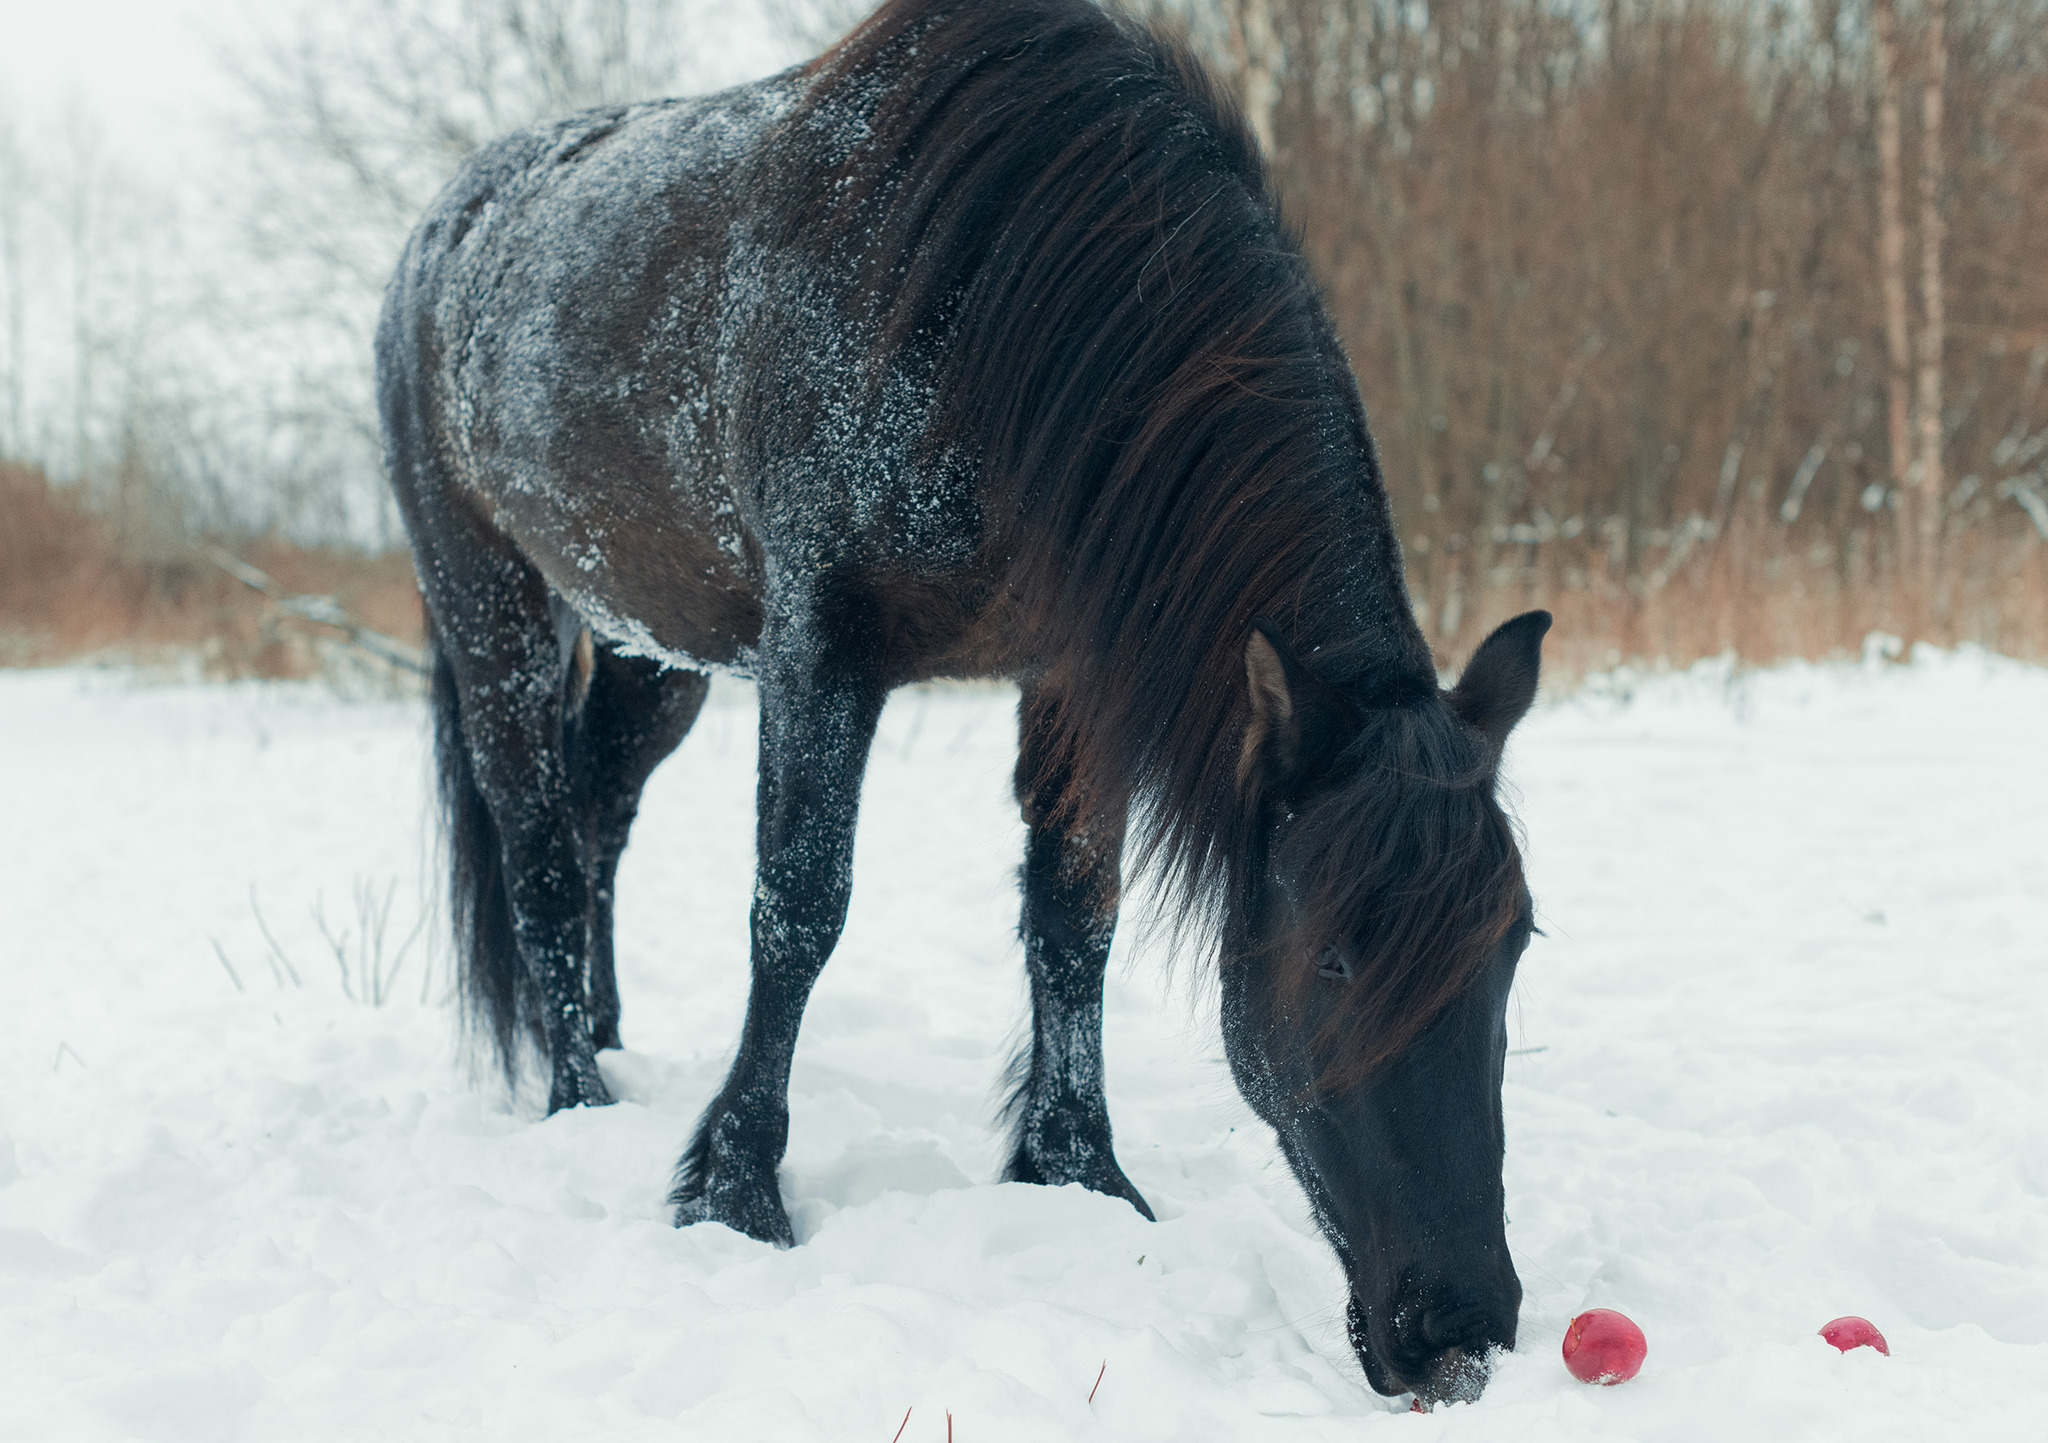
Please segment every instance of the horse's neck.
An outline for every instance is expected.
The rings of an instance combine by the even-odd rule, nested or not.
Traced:
[[[1268,613],[1292,620],[1301,658],[1328,680],[1365,700],[1388,690],[1434,681],[1434,667],[1406,586],[1402,557],[1387,500],[1368,461],[1361,457],[1359,490],[1325,519],[1334,533],[1315,553],[1323,575],[1285,579]],[[1318,605],[1295,612],[1290,596],[1317,597]]]

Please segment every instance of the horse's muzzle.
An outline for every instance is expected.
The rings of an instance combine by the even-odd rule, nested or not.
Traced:
[[[1514,1347],[1516,1311],[1475,1306],[1420,1308],[1402,1305],[1387,1326],[1374,1326],[1378,1320],[1353,1291],[1347,1313],[1349,1338],[1372,1387],[1383,1396],[1412,1393],[1426,1405],[1477,1400],[1490,1378],[1497,1353]]]

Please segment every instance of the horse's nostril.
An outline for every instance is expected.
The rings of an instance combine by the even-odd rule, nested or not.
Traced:
[[[1373,1311],[1355,1288],[1348,1307],[1349,1338],[1372,1386],[1384,1395],[1410,1391],[1428,1403],[1475,1400],[1485,1389],[1498,1352],[1513,1347],[1515,1334],[1513,1302],[1466,1298],[1456,1301],[1433,1289],[1415,1289],[1373,1323]]]
[[[1493,1360],[1490,1351],[1482,1348],[1469,1351],[1453,1346],[1441,1355],[1425,1380],[1415,1386],[1418,1397],[1431,1404],[1450,1401],[1471,1402],[1481,1396],[1491,1375]]]

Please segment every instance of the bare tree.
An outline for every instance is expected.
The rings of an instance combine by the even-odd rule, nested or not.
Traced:
[[[251,151],[251,173],[237,179],[238,197],[261,273],[231,299],[253,349],[275,358],[268,406],[271,441],[304,452],[296,509],[338,524],[370,507],[386,537],[394,526],[378,473],[376,429],[370,399],[371,334],[381,291],[412,224],[466,154],[511,129],[583,108],[674,93],[688,76],[690,54],[685,0],[339,0],[299,11],[295,28],[225,57],[247,104],[232,122],[238,143]]]
[[[411,0],[347,0],[307,12],[296,31],[228,61],[249,101],[267,159],[261,239],[313,257],[356,284],[381,287],[396,244],[459,160],[482,143],[519,126],[591,106],[650,98],[676,90],[687,66],[683,0],[465,0],[423,5]]]
[[[1230,56],[1246,117],[1263,150],[1271,154],[1275,147],[1273,116],[1279,93],[1278,73],[1282,67],[1281,46],[1276,34],[1270,0],[1223,0],[1223,12],[1228,29]]]
[[[72,389],[72,463],[79,478],[89,478],[93,471],[93,437],[95,362],[98,348],[94,322],[94,290],[98,207],[103,141],[95,121],[75,106],[67,111],[64,126],[64,223],[71,275]]]
[[[26,270],[25,229],[34,194],[34,180],[15,116],[11,111],[0,111],[0,282],[5,288],[4,326],[5,334],[7,428],[1,453],[25,458],[30,452],[26,404],[27,359],[26,330],[29,284]]]
[[[1540,601],[1579,616],[1622,655],[1737,648],[1766,654],[1856,643],[1872,627],[1921,635],[2041,634],[2024,598],[2048,589],[2032,508],[2048,483],[2036,350],[2048,333],[2048,5],[2041,0],[1830,0],[1755,6],[1624,0],[1593,6],[1524,0],[1127,0],[1143,13],[1168,14],[1238,91],[1360,375],[1404,537],[1412,589],[1432,637],[1453,653],[1503,614]],[[1906,214],[1909,163],[1919,164],[1919,222]],[[1937,7],[1946,81],[1932,76]],[[1968,591],[1953,620],[1930,602]]]
[[[1944,222],[1941,209],[1944,174],[1944,95],[1947,67],[1947,0],[1927,0],[1927,33],[1921,138],[1919,238],[1922,264],[1922,318],[1918,375],[1919,443],[1917,464],[1919,592],[1923,605],[1936,606],[1937,578],[1943,514],[1947,493],[1943,463],[1943,369],[1945,338],[1945,303],[1943,279]]]
[[[1910,546],[1913,536],[1906,517],[1916,494],[1910,479],[1913,446],[1910,381],[1911,355],[1903,212],[1898,28],[1894,0],[1873,0],[1873,20],[1876,33],[1879,91],[1876,135],[1879,166],[1879,266],[1889,369],[1887,381],[1888,444],[1893,491],[1901,506],[1900,540]]]
[[[824,50],[848,32],[876,7],[863,0],[764,0],[764,12],[777,35],[800,53],[810,53]]]

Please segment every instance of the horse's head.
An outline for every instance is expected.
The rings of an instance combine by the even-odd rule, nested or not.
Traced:
[[[1224,985],[1225,1040],[1233,1071],[1248,1101],[1273,1128],[1349,1278],[1349,1336],[1373,1387],[1386,1395],[1411,1390],[1427,1401],[1476,1397],[1488,1378],[1491,1351],[1514,1346],[1521,1289],[1504,1236],[1502,1083],[1509,988],[1533,923],[1515,835],[1494,794],[1499,749],[1533,699],[1547,612],[1511,620],[1483,643],[1456,688],[1362,702],[1319,680],[1268,627],[1256,629],[1246,649],[1252,704],[1239,781],[1256,813],[1261,844],[1235,891]]]

